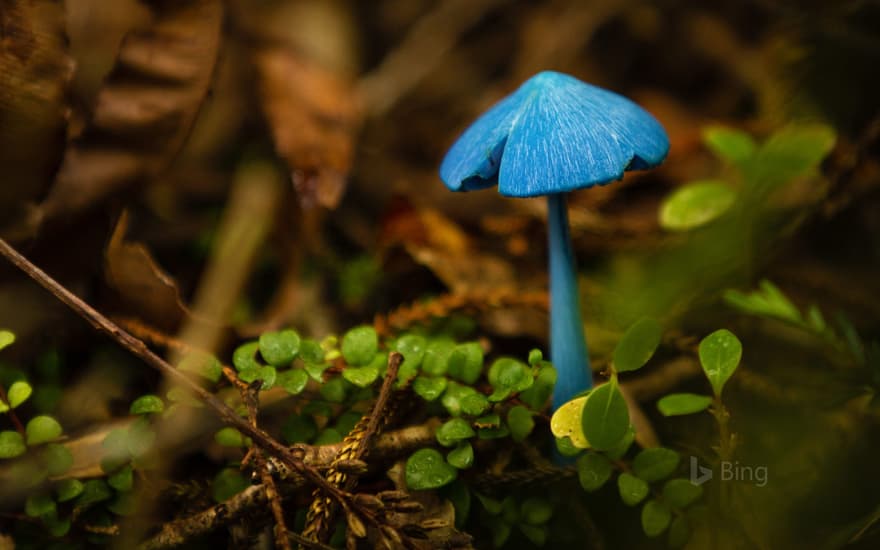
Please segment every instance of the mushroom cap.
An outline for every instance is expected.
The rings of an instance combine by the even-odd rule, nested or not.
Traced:
[[[447,153],[440,167],[440,177],[451,191],[466,191],[485,188],[497,184],[499,193],[513,197],[529,197],[570,191],[621,179],[624,171],[651,168],[665,160],[669,147],[669,139],[664,129],[654,117],[633,102],[617,94],[585,83],[571,76],[551,71],[545,71],[535,75],[477,119],[458,139]]]

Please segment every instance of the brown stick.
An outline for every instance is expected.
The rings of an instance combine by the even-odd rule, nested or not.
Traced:
[[[346,497],[342,491],[328,483],[317,470],[305,465],[287,448],[261,429],[253,427],[249,422],[236,414],[234,410],[196,382],[151,351],[142,341],[132,336],[64,287],[10,246],[4,239],[0,238],[0,253],[17,267],[91,324],[95,329],[108,335],[124,348],[167,377],[188,388],[202,401],[215,411],[223,422],[235,428],[252,439],[256,445],[288,466],[344,504]]]

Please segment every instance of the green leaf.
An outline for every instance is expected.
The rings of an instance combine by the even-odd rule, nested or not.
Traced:
[[[520,506],[519,516],[527,523],[533,525],[542,525],[547,523],[553,515],[553,508],[548,500],[538,497],[531,497],[524,500]]]
[[[32,387],[26,381],[16,381],[8,389],[7,394],[9,405],[12,409],[14,409],[26,401],[32,395]]]
[[[110,486],[120,492],[126,492],[131,490],[133,486],[133,470],[131,465],[127,465],[108,477],[107,481]]]
[[[151,450],[156,438],[156,432],[152,427],[147,417],[141,416],[129,426],[127,432],[125,440],[125,444],[129,454],[134,457],[141,457]]]
[[[447,462],[454,467],[458,469],[466,469],[472,466],[474,461],[474,454],[472,445],[469,442],[465,441],[458,445],[455,449],[451,450],[447,455]]]
[[[512,439],[517,442],[524,441],[533,430],[535,423],[531,412],[525,407],[518,405],[511,408],[507,416],[507,424],[511,433]]]
[[[694,502],[702,496],[703,490],[700,485],[696,485],[687,479],[675,478],[666,482],[662,492],[664,501],[670,506],[674,508],[681,509],[685,508]]]
[[[461,480],[457,480],[449,485],[444,492],[446,497],[453,505],[455,512],[455,527],[462,530],[466,524],[470,514],[472,500],[471,496],[471,492],[467,484]]]
[[[351,431],[363,417],[363,413],[355,411],[348,411],[340,415],[334,426],[339,433],[345,435],[349,434]]]
[[[5,402],[1,399],[0,400],[0,413],[4,413],[10,410],[10,406]]]
[[[378,337],[374,328],[370,326],[364,325],[352,329],[345,333],[342,340],[341,351],[346,363],[353,366],[362,366],[370,364],[374,357],[378,351]]]
[[[379,368],[375,366],[364,366],[362,367],[348,367],[343,370],[342,375],[343,378],[356,386],[362,388],[369,387],[379,376]]]
[[[470,385],[474,384],[479,378],[482,372],[483,366],[484,356],[482,348],[478,342],[470,342],[457,345],[450,353],[447,362],[447,372],[449,376]]]
[[[490,383],[495,391],[490,397],[490,401],[499,401],[505,398],[510,392],[520,392],[527,389],[533,385],[534,381],[534,377],[529,367],[521,362],[511,358],[502,357],[494,361],[489,370],[488,377]]]
[[[433,401],[440,397],[446,389],[448,381],[443,377],[438,377],[418,376],[413,383],[413,391],[422,398],[427,401]]]
[[[738,338],[731,332],[725,329],[720,329],[707,336],[699,344],[699,356],[702,367],[716,395],[720,396],[725,384],[737,368],[741,359],[742,351],[742,346]]]
[[[448,381],[446,390],[441,397],[441,403],[452,416],[459,416],[463,414],[475,416],[482,414],[489,406],[487,398],[471,387],[462,385],[452,381]]]
[[[759,289],[747,294],[731,289],[724,292],[723,297],[726,303],[735,309],[748,314],[778,319],[790,323],[801,326],[805,325],[801,312],[797,308],[773,283],[767,280],[762,280],[759,285]]]
[[[95,503],[109,499],[113,495],[112,491],[104,480],[100,479],[93,479],[85,482],[82,492],[76,502],[77,508],[83,508]]]
[[[551,431],[556,438],[568,438],[573,446],[580,449],[590,448],[590,444],[583,432],[583,415],[587,399],[587,396],[573,399],[560,407],[551,417]]]
[[[626,433],[622,439],[610,449],[604,451],[605,456],[612,460],[617,460],[622,458],[627,453],[635,439],[635,429],[631,424]]]
[[[459,418],[453,418],[440,426],[436,432],[436,439],[442,445],[448,447],[454,446],[461,441],[475,436],[476,432],[466,420]]]
[[[232,358],[234,367],[238,371],[252,369],[258,369],[263,366],[257,359],[257,353],[259,350],[259,342],[253,341],[238,346],[234,351]]]
[[[219,473],[214,479],[212,483],[212,495],[215,502],[223,502],[234,496],[247,488],[250,484],[246,478],[241,474],[237,468],[226,468]]]
[[[36,495],[30,495],[27,499],[25,505],[25,512],[28,517],[39,517],[50,514],[55,513],[57,508],[55,502],[49,494],[38,494]]]
[[[58,502],[65,502],[73,499],[80,495],[84,489],[84,485],[79,479],[66,479],[58,482],[55,488]]]
[[[302,339],[300,343],[299,352],[299,356],[303,362],[316,364],[324,362],[325,358],[325,354],[319,343],[312,339]]]
[[[282,388],[291,395],[296,395],[302,392],[305,388],[309,379],[309,375],[303,370],[297,368],[293,369],[289,369],[276,374],[276,385]]]
[[[710,180],[691,182],[677,189],[663,200],[660,206],[659,215],[659,221],[662,228],[671,231],[686,231],[703,226],[715,220],[727,212],[736,201],[737,195],[735,190],[722,181]]]
[[[0,434],[0,459],[7,459],[19,456],[26,452],[26,446],[23,438],[17,431],[2,431]]]
[[[308,376],[317,382],[323,383],[323,374],[325,370],[330,366],[323,363],[312,363],[306,362],[304,365],[304,369]]]
[[[594,449],[601,450],[611,449],[625,436],[630,424],[628,410],[625,400],[618,387],[616,380],[613,376],[610,381],[593,389],[587,397],[582,416],[582,430],[587,440]]]
[[[532,386],[519,394],[519,399],[535,411],[539,411],[545,408],[552,394],[556,382],[557,376],[555,368],[548,364],[540,368]]]
[[[422,362],[427,344],[425,338],[419,335],[411,334],[406,334],[399,338],[395,344],[395,350],[401,353],[404,357],[404,361],[400,369],[409,368],[414,374]]]
[[[741,166],[751,159],[757,150],[757,145],[750,135],[740,130],[718,126],[711,126],[704,129],[703,134],[703,140],[707,147],[718,157],[735,165]]]
[[[662,447],[646,448],[638,453],[635,458],[632,465],[634,474],[648,482],[655,482],[667,478],[674,472],[678,465],[680,460],[680,455],[676,451]]]
[[[431,376],[442,376],[446,374],[450,357],[455,349],[455,343],[451,339],[445,338],[438,338],[430,341],[427,345],[421,367],[422,372]]]
[[[561,438],[554,438],[557,452],[565,457],[572,457],[576,456],[582,452],[582,448],[579,448],[574,445],[569,437],[563,437]]]
[[[584,490],[591,492],[599,489],[607,482],[611,475],[612,471],[612,465],[609,459],[598,453],[592,452],[588,452],[578,458],[577,463],[578,477],[581,485]]]
[[[531,366],[538,366],[543,360],[543,352],[539,349],[533,349],[529,351],[527,363]]]
[[[281,434],[285,442],[291,445],[297,443],[308,443],[317,435],[318,429],[314,418],[310,415],[291,415],[283,424],[281,430]]]
[[[300,337],[298,333],[291,329],[286,329],[281,331],[263,333],[259,338],[258,343],[260,354],[266,362],[275,367],[282,367],[290,364],[296,357],[299,351],[300,343]]]
[[[55,419],[47,415],[42,415],[33,418],[27,423],[26,430],[26,438],[28,446],[38,445],[58,438],[62,433],[62,427]]]
[[[620,496],[624,503],[629,506],[634,506],[643,500],[649,494],[649,487],[646,481],[629,473],[625,472],[618,475],[618,488]]]
[[[473,393],[468,393],[461,398],[461,409],[464,414],[474,416],[482,415],[490,406],[489,401],[486,396],[474,390]]]
[[[341,378],[333,378],[322,385],[319,391],[323,398],[333,403],[340,403],[346,400],[346,389],[344,380]]]
[[[502,509],[502,505],[500,501],[483,494],[475,492],[475,494],[485,510],[489,514],[495,516],[501,514]]]
[[[277,378],[277,371],[275,367],[271,366],[262,366],[255,368],[248,367],[239,371],[239,378],[244,382],[250,384],[258,380],[261,381],[260,389],[265,390],[270,389],[274,384]]]
[[[498,428],[501,424],[501,416],[495,413],[491,413],[482,417],[475,419],[473,424],[478,428]]]
[[[804,124],[802,125],[791,125],[776,132],[762,145],[755,160],[754,175],[764,181],[771,180],[778,182],[784,182],[806,174],[815,169],[834,147],[836,136],[833,129],[825,125],[817,124]]]
[[[658,401],[657,406],[658,410],[665,416],[676,416],[696,413],[707,409],[712,404],[712,398],[708,396],[690,393],[676,393],[665,396]]]
[[[656,320],[649,318],[644,318],[630,326],[624,334],[614,350],[613,363],[614,369],[619,372],[633,371],[639,369],[648,362],[653,355],[661,340],[662,328]]]
[[[72,524],[70,517],[62,519],[57,517],[57,514],[49,514],[44,520],[48,529],[50,536],[58,538],[65,536],[69,531]]]
[[[435,489],[448,484],[455,480],[457,476],[457,469],[446,462],[441,454],[433,449],[420,449],[414,453],[407,459],[405,469],[405,478],[407,487],[412,490],[422,490]]]
[[[230,447],[243,447],[247,446],[246,438],[236,429],[231,427],[224,427],[215,433],[214,440],[220,445]]]
[[[662,502],[652,499],[647,502],[642,509],[641,518],[642,527],[645,534],[649,537],[655,537],[663,533],[667,528],[671,522],[672,516],[670,509]]]
[[[73,457],[71,451],[65,446],[55,443],[51,443],[42,448],[42,457],[50,476],[59,476],[68,471],[73,464]]]
[[[222,366],[218,359],[211,354],[195,351],[187,354],[179,363],[178,368],[183,371],[192,373],[202,377],[215,383],[219,380],[222,375]]]
[[[136,399],[130,406],[130,414],[137,415],[160,413],[164,411],[164,403],[161,398],[155,395],[145,395]]]
[[[0,350],[4,349],[10,345],[15,342],[16,337],[13,333],[7,330],[0,330]]]
[[[674,518],[669,528],[667,543],[670,548],[680,548],[686,545],[690,538],[691,534],[691,530],[687,519],[684,515],[679,515]]]
[[[546,542],[548,529],[547,526],[540,526],[525,524],[517,524],[519,529],[535,546],[543,547]]]

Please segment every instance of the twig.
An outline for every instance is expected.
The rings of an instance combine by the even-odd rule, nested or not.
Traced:
[[[343,442],[343,447],[326,474],[327,481],[349,492],[354,487],[355,479],[338,470],[343,461],[361,460],[369,450],[372,438],[378,431],[390,398],[400,365],[404,358],[399,352],[392,352],[388,358],[388,367],[378,396],[370,413],[362,418]],[[310,540],[321,541],[328,535],[334,512],[333,502],[324,494],[316,490],[313,501],[309,508],[303,536]]]
[[[0,237],[0,253],[17,267],[91,324],[97,330],[106,334],[127,350],[170,379],[188,388],[202,401],[215,411],[223,422],[235,428],[252,439],[256,445],[313,483],[323,488],[333,497],[341,502],[345,502],[347,496],[341,491],[327,482],[317,470],[304,464],[285,446],[260,429],[253,426],[210,392],[155,354],[140,340],[132,336],[64,287],[20,254]]]
[[[26,433],[25,428],[12,407],[7,394],[2,385],[0,385],[0,401],[4,402],[10,407],[6,412],[14,425],[17,432],[24,437]]]
[[[160,532],[140,546],[140,550],[154,550],[181,545],[194,538],[213,531],[222,525],[242,517],[251,510],[263,509],[267,501],[265,488],[262,484],[249,487],[226,501],[188,517],[172,521],[163,525]],[[370,455],[379,458],[393,458],[423,447],[435,441],[435,433],[440,421],[435,420],[422,425],[409,427],[384,434],[377,438],[376,443]],[[304,462],[319,469],[323,466],[328,465],[343,451],[343,442],[331,445],[315,446],[299,445],[297,449],[303,457]],[[299,475],[293,474],[284,479],[282,489],[284,493],[301,488],[305,480]],[[299,539],[290,531],[290,537],[300,544]],[[319,548],[325,547],[312,542],[312,547]]]

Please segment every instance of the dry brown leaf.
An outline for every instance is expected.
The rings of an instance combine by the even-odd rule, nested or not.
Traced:
[[[0,187],[0,215],[5,217],[26,201],[35,200],[44,192],[61,157],[67,113],[66,92],[72,76],[73,64],[66,52],[63,22],[63,8],[59,2],[47,1],[0,0],[0,164],[4,170],[3,183]]]
[[[183,302],[175,281],[159,266],[145,246],[140,243],[124,242],[128,219],[127,213],[123,213],[116,225],[106,250],[104,267],[106,280],[109,286],[114,289],[129,312],[151,325],[170,332],[174,332],[182,320],[189,316],[189,310]]]
[[[301,204],[305,209],[318,205],[334,209],[341,199],[352,164],[355,136],[360,126],[360,114],[351,85],[332,72],[297,55],[291,48],[280,46],[265,46],[257,49],[253,55],[258,74],[262,109],[271,129],[276,151],[287,164]]]
[[[474,250],[466,233],[454,222],[436,210],[429,208],[418,209],[398,201],[398,207],[386,218],[381,243],[386,247],[400,245],[415,262],[428,268],[453,292],[466,292],[478,289],[488,289],[517,286],[512,266],[501,258]]]
[[[218,0],[153,0],[147,3],[153,11],[154,19],[146,28],[133,31],[123,41],[114,67],[99,94],[92,118],[82,134],[68,145],[63,162],[50,193],[40,207],[39,214],[43,219],[74,213],[93,206],[106,197],[138,183],[148,182],[163,171],[183,145],[209,87],[216,60],[223,16],[222,3]]]

